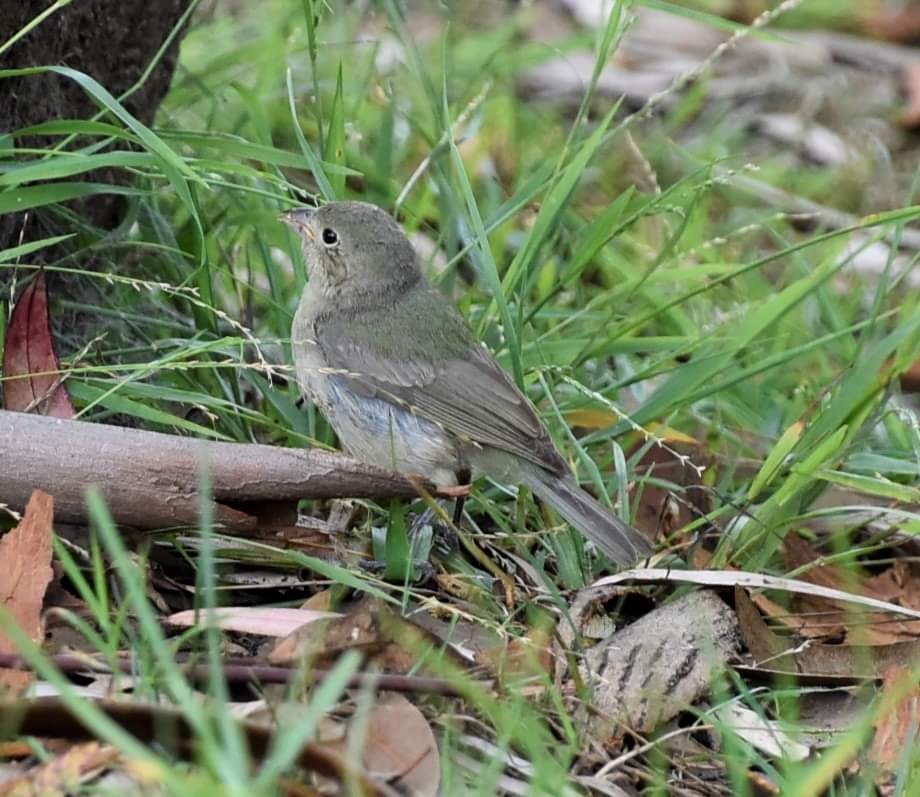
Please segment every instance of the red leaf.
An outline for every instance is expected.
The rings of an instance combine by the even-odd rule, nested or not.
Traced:
[[[17,411],[32,411],[55,417],[73,418],[76,411],[61,381],[59,363],[54,349],[49,320],[47,288],[44,272],[40,273],[22,293],[13,310],[8,329],[3,362],[5,409]]]

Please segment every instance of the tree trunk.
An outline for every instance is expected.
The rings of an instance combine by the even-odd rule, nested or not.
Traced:
[[[0,55],[0,68],[7,69],[37,66],[63,65],[89,74],[117,98],[139,80],[187,8],[190,0],[78,0],[54,12]],[[71,80],[51,73],[0,79],[0,133],[8,133],[24,127],[55,119],[89,118],[99,110],[81,88]],[[143,84],[123,101],[129,112],[148,125],[168,88],[174,70],[180,36],[175,37]],[[0,46],[52,5],[51,0],[1,0],[0,5]],[[50,234],[40,214],[31,214],[27,229],[23,229],[23,214],[0,215],[0,250],[15,245],[22,236],[26,241]],[[75,202],[72,206],[96,225],[108,228],[116,224],[120,215],[119,197],[102,195]],[[46,148],[54,139],[32,136],[16,145]],[[120,179],[112,172],[88,175],[87,179],[110,182]],[[0,269],[0,287],[4,282],[4,273],[10,269]]]

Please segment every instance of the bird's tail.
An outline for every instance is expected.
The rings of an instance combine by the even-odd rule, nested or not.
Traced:
[[[622,521],[579,486],[571,474],[554,474],[534,464],[522,468],[521,479],[536,495],[556,509],[563,518],[574,526],[615,562],[621,565],[630,565],[651,553],[652,547],[648,539],[638,531]]]

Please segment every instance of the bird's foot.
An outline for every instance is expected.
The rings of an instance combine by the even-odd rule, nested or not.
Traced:
[[[440,496],[450,498],[468,498],[471,492],[471,484],[458,484],[456,485],[441,486],[437,488],[437,494]]]
[[[465,483],[450,485],[434,485],[431,480],[420,474],[406,474],[405,477],[419,492],[424,494],[433,493],[436,497],[445,498],[465,498],[469,496],[471,488],[470,483]]]
[[[416,584],[424,583],[432,579],[435,574],[435,567],[429,562],[425,560],[414,560],[412,563],[412,581]],[[359,568],[363,571],[377,575],[384,573],[387,567],[387,563],[379,560],[363,560],[359,562]]]
[[[411,540],[422,531],[426,526],[430,526],[435,539],[440,541],[442,545],[450,550],[458,548],[457,536],[449,523],[442,521],[433,508],[428,507],[425,511],[415,516],[409,528],[408,534]]]

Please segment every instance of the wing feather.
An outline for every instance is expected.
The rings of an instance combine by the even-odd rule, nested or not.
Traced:
[[[320,316],[315,323],[316,338],[328,367],[344,372],[335,378],[346,380],[352,389],[393,402],[433,422],[467,443],[506,450],[553,472],[563,473],[567,468],[530,402],[482,346],[476,343],[464,320],[439,292],[424,285],[399,298],[399,309],[377,305],[358,314]],[[429,322],[433,317],[442,320],[436,327]]]

